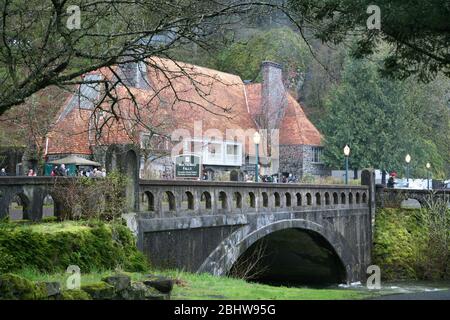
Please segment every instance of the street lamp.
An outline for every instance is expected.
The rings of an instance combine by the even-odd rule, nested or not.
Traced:
[[[350,153],[350,148],[347,144],[344,148],[345,162],[345,171],[346,169],[345,178],[345,184],[348,185],[348,160]]]
[[[254,136],[253,134],[253,142],[255,143],[256,151],[256,159],[255,176],[255,182],[258,182],[259,180],[259,145],[261,138],[260,134],[258,132],[255,132]]]
[[[429,169],[431,168],[431,164],[428,162],[426,163],[427,173],[427,187],[428,191],[430,189],[429,180],[430,179],[429,174],[430,173]]]
[[[405,158],[405,160],[407,164],[406,170],[407,180],[407,184],[409,188],[409,166],[411,159],[411,157],[408,153]]]

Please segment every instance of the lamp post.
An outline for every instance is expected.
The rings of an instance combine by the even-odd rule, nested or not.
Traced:
[[[411,159],[411,157],[408,153],[405,158],[405,160],[407,164],[406,170],[407,180],[407,185],[409,188],[409,166]]]
[[[430,173],[429,169],[431,168],[431,164],[428,162],[426,163],[427,173],[427,188],[429,191],[430,187],[429,182],[430,178],[429,175],[430,177],[429,173]]]
[[[257,132],[256,131],[253,137],[253,141],[255,144],[256,157],[255,174],[255,182],[258,182],[259,180],[259,145],[261,138],[260,134]]]
[[[350,149],[348,145],[347,144],[344,148],[345,162],[345,171],[346,169],[345,178],[345,184],[348,185],[348,160],[350,152]]]

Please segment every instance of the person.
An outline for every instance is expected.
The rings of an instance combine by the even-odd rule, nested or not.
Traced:
[[[288,183],[294,183],[295,181],[295,179],[292,173],[289,173],[288,178]]]
[[[0,176],[7,176],[7,174],[5,168],[2,168],[0,171]]]
[[[27,176],[31,177],[36,176],[36,174],[33,169],[29,169]]]
[[[67,171],[65,165],[66,164],[61,164],[59,168],[59,175],[61,176],[65,176],[67,175]]]
[[[390,188],[394,188],[395,182],[394,177],[396,176],[392,173],[391,173],[387,183],[387,187]]]
[[[58,168],[56,165],[52,170],[50,175],[53,177],[58,175],[57,172],[58,172]]]

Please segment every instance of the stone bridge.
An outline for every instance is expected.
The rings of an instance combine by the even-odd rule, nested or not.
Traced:
[[[450,190],[446,189],[434,190],[425,190],[403,189],[398,189],[386,188],[381,185],[376,185],[376,205],[382,207],[400,207],[403,201],[408,199],[412,199],[417,200],[422,208],[429,207],[432,201],[439,199],[446,202],[450,204]]]
[[[260,244],[265,241],[268,254],[263,256],[267,263],[274,265],[267,277],[283,274],[295,279],[312,273],[319,278],[328,278],[332,281],[354,281],[364,277],[366,266],[370,263],[371,249],[371,227],[375,206],[375,187],[371,183],[373,175],[366,171],[364,186],[344,186],[194,181],[136,181],[133,194],[129,194],[134,213],[128,214],[128,222],[135,222],[138,246],[156,266],[174,267],[191,271],[208,272],[218,275],[225,275]],[[55,190],[59,184],[69,184],[77,178],[59,177],[0,177],[0,218],[7,216],[10,203],[18,197],[23,207],[23,219],[40,220],[43,213],[44,199],[49,195],[53,198],[55,216],[72,209],[64,207],[64,199]]]
[[[367,266],[371,263],[372,219],[375,207],[374,190],[370,172],[366,171],[363,180],[368,185],[356,186],[216,182],[190,181],[140,181],[141,211],[136,217],[139,248],[147,255],[154,265],[224,275],[251,258],[251,251],[255,254],[258,243],[265,243],[265,254],[259,258],[272,266],[264,274],[265,278],[287,280],[316,277],[318,281],[325,278],[332,282],[363,280]]]

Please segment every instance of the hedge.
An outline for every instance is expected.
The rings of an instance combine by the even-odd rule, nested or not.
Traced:
[[[137,250],[134,237],[126,226],[118,224],[97,223],[86,223],[87,228],[68,228],[67,232],[63,229],[57,232],[47,232],[37,231],[26,225],[0,224],[0,273],[13,272],[25,268],[33,268],[39,271],[49,273],[65,271],[69,265],[78,265],[82,273],[98,270],[107,270],[119,267],[124,270],[138,272],[147,270],[148,266],[145,256]]]

